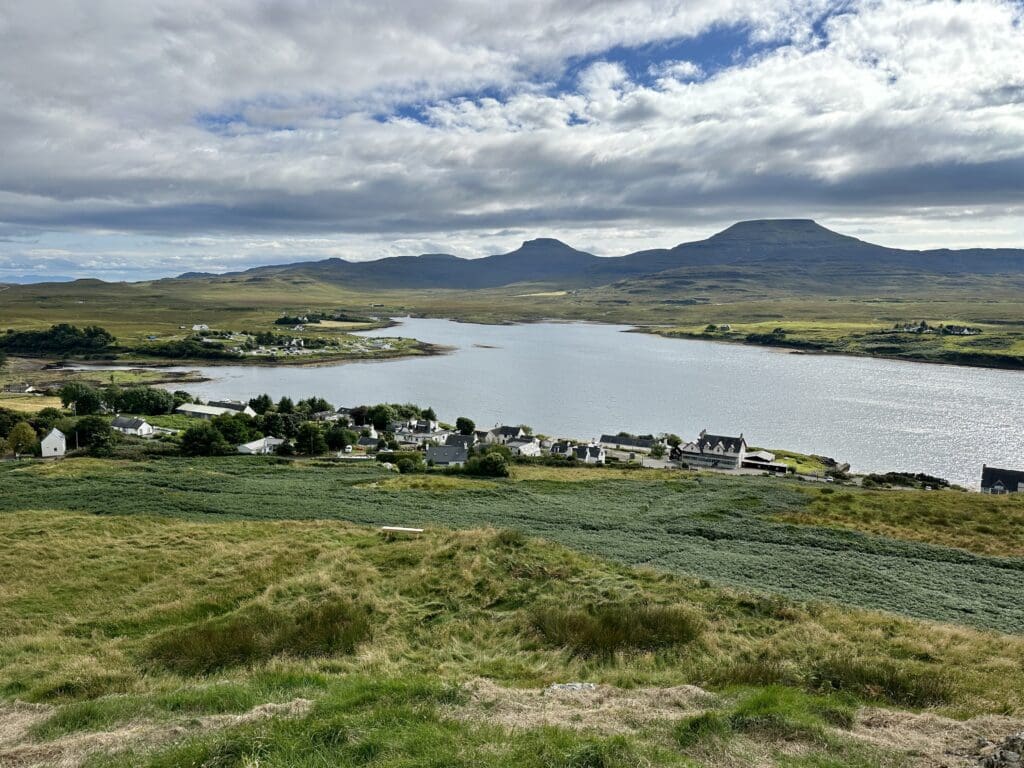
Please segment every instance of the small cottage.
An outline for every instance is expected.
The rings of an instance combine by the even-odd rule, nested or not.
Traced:
[[[66,453],[66,436],[59,430],[54,428],[41,440],[41,458],[58,458],[63,457]]]

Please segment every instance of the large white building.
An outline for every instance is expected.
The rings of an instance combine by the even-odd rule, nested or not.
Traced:
[[[721,469],[739,469],[747,453],[747,446],[742,433],[737,437],[712,435],[702,430],[697,440],[685,443],[672,450],[669,458],[693,467]]]

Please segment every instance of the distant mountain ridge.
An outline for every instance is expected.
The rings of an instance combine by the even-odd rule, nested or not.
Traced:
[[[567,286],[589,286],[703,266],[749,266],[795,268],[826,275],[831,271],[843,273],[860,270],[954,274],[1006,274],[1024,272],[1024,249],[905,250],[880,246],[838,233],[807,219],[741,221],[704,240],[684,243],[669,249],[653,249],[615,257],[598,257],[551,238],[530,239],[512,252],[470,260],[447,254],[391,257],[373,261],[351,262],[339,258],[256,268],[220,276],[235,278],[304,277],[368,288],[436,288],[469,289],[494,288],[517,283],[557,283]],[[188,273],[175,279],[210,278],[204,273]]]

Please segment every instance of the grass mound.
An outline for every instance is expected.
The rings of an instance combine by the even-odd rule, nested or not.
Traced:
[[[173,671],[186,674],[205,674],[226,668],[265,660],[281,654],[303,657],[353,652],[358,644],[370,635],[370,622],[366,609],[344,600],[336,600],[290,613],[259,605],[254,605],[228,615],[169,630],[155,637],[143,653],[148,660]]]
[[[701,621],[692,612],[679,607],[642,604],[604,604],[578,609],[554,606],[540,607],[533,612],[532,625],[548,644],[570,648],[574,654],[587,657],[610,657],[625,651],[652,651],[691,643],[701,634]]]

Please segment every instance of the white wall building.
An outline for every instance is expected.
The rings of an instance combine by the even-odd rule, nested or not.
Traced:
[[[41,440],[41,456],[44,458],[56,458],[63,457],[66,452],[66,436],[59,430],[54,428]]]

